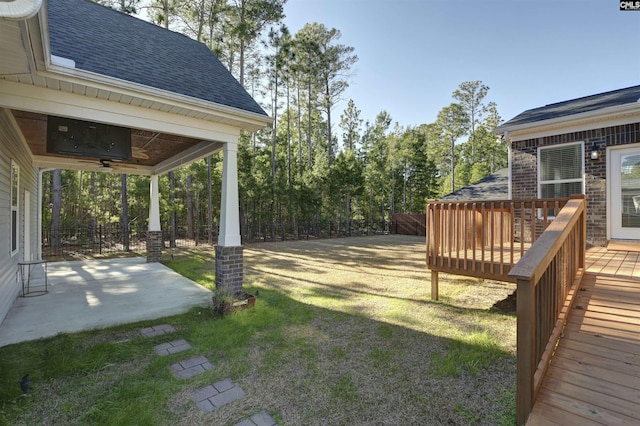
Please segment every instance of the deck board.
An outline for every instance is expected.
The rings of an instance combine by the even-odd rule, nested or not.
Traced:
[[[620,252],[601,250],[589,250],[586,264],[587,273],[570,314],[563,334],[542,385],[526,425],[579,424],[634,425],[640,424],[640,281],[636,275],[640,270],[637,265],[640,258],[637,253]]]

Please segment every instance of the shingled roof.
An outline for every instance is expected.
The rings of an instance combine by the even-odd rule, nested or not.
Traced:
[[[514,126],[538,122],[581,113],[638,102],[640,99],[640,85],[589,96],[561,102],[547,105],[546,106],[527,110],[499,126],[496,130],[505,129]]]
[[[475,201],[506,200],[508,197],[508,169],[504,168],[474,183],[449,194],[441,198],[440,201]]]
[[[76,68],[111,77],[266,116],[265,112],[245,90],[212,52],[203,44],[187,37],[87,0],[47,0],[51,51],[53,55],[73,60]]]

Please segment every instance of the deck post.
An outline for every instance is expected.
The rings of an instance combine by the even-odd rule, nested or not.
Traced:
[[[431,274],[431,299],[435,301],[437,301],[439,297],[438,284],[438,271],[433,271],[432,269]]]
[[[534,284],[531,280],[518,278],[517,283],[517,389],[516,420],[518,425],[524,425],[531,411],[534,401],[534,372],[536,367],[535,354],[535,325],[537,320],[535,317],[535,291]]]

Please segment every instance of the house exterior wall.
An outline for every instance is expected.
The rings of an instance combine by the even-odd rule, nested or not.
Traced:
[[[37,257],[38,250],[37,225],[38,198],[37,183],[37,172],[31,165],[30,156],[20,139],[19,133],[15,128],[11,114],[8,110],[0,108],[0,241],[4,242],[0,247],[0,323],[3,321],[21,289],[21,286],[17,279],[17,264],[25,258],[24,249],[24,236],[25,220],[29,220],[30,228],[30,249],[33,259]],[[12,256],[10,247],[11,235],[11,196],[10,173],[12,160],[18,164],[20,170],[18,194],[19,194],[18,209],[19,224],[18,233],[18,252]],[[25,191],[30,191],[30,217],[25,219],[24,215]]]
[[[599,160],[591,160],[590,152],[604,142],[607,147],[625,145],[635,143],[640,143],[640,122],[629,124],[581,131],[531,139],[512,141],[512,199],[519,199],[538,198],[538,191],[537,148],[573,142],[584,142],[585,186],[585,192],[587,200],[587,242],[596,246],[603,246],[607,244],[606,173],[606,151],[605,146],[600,146],[598,151],[600,155]]]

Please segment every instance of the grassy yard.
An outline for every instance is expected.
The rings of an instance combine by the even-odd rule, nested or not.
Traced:
[[[429,275],[425,268],[424,238],[396,236],[371,237],[245,245],[245,290],[259,294],[255,308],[218,319],[205,308],[162,320],[75,334],[0,348],[0,421],[7,424],[184,425],[233,425],[264,409],[281,424],[294,425],[470,425],[512,425],[515,421],[515,316],[491,308],[515,289],[513,285],[448,276],[441,277],[441,302],[430,302]],[[206,415],[200,412],[189,397],[193,391],[229,376],[247,393],[245,397]],[[214,285],[214,256],[211,250],[194,250],[167,253],[166,264],[205,286]],[[139,335],[138,328],[166,322],[177,328],[176,338],[184,338],[194,347],[188,352],[161,358],[153,353],[153,346],[168,341],[167,335],[145,340]],[[184,381],[172,377],[168,365],[195,355],[204,355],[215,365],[212,370]],[[29,396],[21,396],[18,380],[25,373],[32,375]]]

